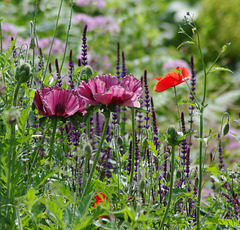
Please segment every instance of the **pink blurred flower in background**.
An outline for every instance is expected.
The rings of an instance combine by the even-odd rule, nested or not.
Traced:
[[[175,60],[164,62],[162,70],[165,71],[170,71],[177,68],[179,66],[184,67],[188,69],[190,69],[188,63],[186,61],[179,59],[175,59]]]
[[[141,82],[137,79],[131,74],[124,77],[119,84],[117,76],[111,76],[111,74],[104,74],[90,79],[87,84],[84,80],[78,88],[79,95],[83,97],[87,104],[92,105],[98,105],[102,104],[107,105],[113,104],[117,105],[122,106],[140,107],[140,103],[139,100],[142,96],[142,87]]]
[[[88,31],[92,31],[98,28],[101,29],[101,32],[106,33],[107,31],[112,32],[119,32],[120,30],[120,29],[115,20],[112,18],[108,16],[98,16],[92,17],[87,15],[87,14],[80,13],[73,16],[73,23],[78,24],[86,24],[88,27]]]
[[[35,95],[34,102],[34,103],[40,114],[47,117],[50,116],[63,116],[65,117],[74,115],[76,113],[82,113],[83,115],[86,113],[85,108],[86,110],[86,105],[84,101],[79,95],[76,91],[72,90],[62,89],[57,86],[53,86],[55,87],[47,87],[40,90],[37,90]]]
[[[104,0],[77,0],[75,4],[79,6],[95,6],[99,9],[101,9],[105,8],[106,4]]]

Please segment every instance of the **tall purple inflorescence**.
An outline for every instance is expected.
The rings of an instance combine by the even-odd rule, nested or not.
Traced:
[[[72,59],[72,50],[70,50],[69,59],[69,69],[68,67],[69,71],[69,80],[70,88],[73,89],[75,88],[75,85],[73,79],[74,67],[74,63]]]
[[[131,171],[131,167],[132,157],[133,157],[132,154],[132,140],[130,140],[129,149],[128,160],[127,161],[128,163],[127,168],[128,174],[129,176]]]
[[[196,92],[195,94],[196,88],[196,74],[194,66],[194,60],[192,55],[191,58],[191,72],[192,76],[190,80],[191,90],[189,93],[189,96],[190,102],[194,102],[195,101],[194,96],[196,96]],[[189,109],[190,120],[188,121],[190,124],[190,130],[192,130],[193,120],[193,112],[195,108],[195,106],[190,106]],[[190,145],[191,143],[191,136],[190,138]]]
[[[43,73],[44,71],[44,67],[45,69],[44,64],[44,59],[43,55],[42,50],[43,49],[39,48],[39,54],[38,59],[39,57],[38,66],[38,71],[41,71],[41,69]]]
[[[127,74],[127,69],[125,63],[125,55],[123,50],[122,53],[122,67],[121,78],[125,77]]]
[[[116,72],[115,72],[117,77],[118,77],[119,80],[121,72],[119,71],[121,71],[120,62],[121,58],[120,60],[120,44],[121,43],[117,42],[117,55],[116,68]]]
[[[59,66],[58,61],[58,59],[55,59],[55,64],[57,76],[56,82],[57,80],[57,86],[62,87],[62,82],[60,74]]]
[[[121,74],[120,79],[126,76],[127,74],[126,69],[127,71],[126,67],[125,60],[125,55],[123,50],[122,52],[122,70]],[[124,123],[126,120],[127,122],[128,118],[126,115],[126,111],[127,111],[126,107],[122,107],[121,110],[123,111],[123,115],[122,119]]]
[[[117,55],[116,68],[116,72],[115,72],[117,77],[119,80],[120,83],[120,73],[121,75],[120,69],[121,71],[120,62],[120,44],[121,43],[117,42]],[[119,124],[119,115],[120,109],[117,105],[116,108],[115,113],[112,114],[112,122],[115,126],[115,124]]]
[[[87,29],[87,25],[85,25],[83,30],[82,41],[82,46],[81,61],[83,66],[87,65],[88,64],[87,51],[87,46],[88,48],[87,43],[87,39],[86,35]]]
[[[225,166],[224,163],[223,158],[224,158],[222,146],[221,142],[220,135],[218,135],[219,143],[218,147],[219,159],[219,166],[218,164],[219,170],[223,170]]]
[[[145,122],[146,120],[145,128],[148,129],[150,127],[149,122],[150,118],[149,113],[150,115],[150,100],[151,100],[150,98],[148,85],[147,78],[147,71],[145,68],[144,73],[144,94],[145,92],[144,105],[145,106],[147,113],[146,111],[146,116],[144,118]]]
[[[181,157],[182,161],[181,163],[183,167],[184,172],[186,173],[186,177],[189,178],[189,171],[190,161],[189,159],[190,151],[187,140],[186,138],[182,141],[181,146],[181,153],[182,153]],[[185,121],[184,117],[184,113],[182,111],[181,115],[181,119],[182,133],[185,134],[186,132]]]

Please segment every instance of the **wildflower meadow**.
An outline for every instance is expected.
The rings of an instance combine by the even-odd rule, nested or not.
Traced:
[[[240,229],[240,98],[239,56],[236,57],[237,48],[235,34],[229,34],[234,39],[224,43],[211,31],[213,41],[205,33],[207,25],[202,25],[191,11],[186,11],[176,27],[177,14],[174,9],[183,5],[199,7],[200,0],[195,5],[190,1],[169,1],[126,1],[105,0],[71,1],[29,1],[0,1],[2,11],[0,17],[0,201],[0,226],[2,230],[27,229],[51,230],[58,229],[80,230],[105,229],[194,229],[201,230]],[[232,41],[236,50],[230,51]],[[221,42],[216,49],[217,40]]]

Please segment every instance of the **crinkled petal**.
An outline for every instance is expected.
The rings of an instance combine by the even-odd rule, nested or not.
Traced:
[[[105,83],[106,90],[107,89],[108,89],[112,86],[120,84],[118,82],[118,78],[115,76],[110,75],[112,74],[102,74],[104,75],[100,75],[99,78],[99,79]]]
[[[91,90],[86,82],[82,81],[80,86],[78,86],[77,90],[80,96],[84,99],[87,104],[92,105],[99,105],[100,103],[96,101],[93,97],[92,91]]]
[[[128,75],[123,78],[122,79],[120,83],[120,87],[121,86],[126,89],[126,90],[131,91],[136,94],[138,95],[136,96],[140,98],[142,96],[143,92],[141,81],[140,81],[137,79],[131,74],[129,75]]]

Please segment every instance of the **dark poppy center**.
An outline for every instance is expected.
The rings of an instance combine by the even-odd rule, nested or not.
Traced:
[[[64,116],[66,107],[65,106],[64,104],[57,104],[55,108],[55,115],[60,116]]]

